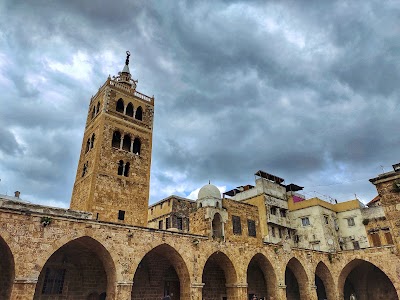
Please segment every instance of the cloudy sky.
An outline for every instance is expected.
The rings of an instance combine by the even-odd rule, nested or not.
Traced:
[[[89,100],[110,74],[115,75],[123,68],[126,49],[132,53],[130,69],[134,78],[139,80],[138,91],[156,98],[150,203],[172,194],[193,197],[196,190],[210,180],[219,187],[230,189],[239,185],[254,184],[254,172],[260,169],[302,186],[307,197],[318,196],[324,199],[334,198],[343,201],[356,197],[367,203],[377,192],[367,180],[391,168],[392,164],[399,162],[400,54],[400,1],[132,1],[30,1],[2,0],[0,7],[0,194],[10,194],[19,189],[23,199],[42,204],[68,207],[75,176]]]

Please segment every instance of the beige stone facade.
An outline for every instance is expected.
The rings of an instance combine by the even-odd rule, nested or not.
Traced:
[[[394,300],[400,297],[400,194],[396,188],[400,175],[395,171],[372,180],[380,195],[386,218],[393,236],[394,245],[327,252],[299,248],[285,241],[275,244],[266,242],[268,218],[266,209],[261,206],[264,196],[253,202],[222,198],[215,186],[209,185],[200,190],[197,204],[173,196],[147,208],[151,151],[153,98],[148,98],[136,92],[136,83],[131,80],[127,62],[119,80],[109,78],[91,101],[70,209],[61,209],[26,203],[17,198],[0,196],[0,299],[25,300],[29,299],[54,300],[68,299],[79,300],[103,299],[112,300],[155,300],[168,295],[171,300],[245,300],[254,295],[269,300],[315,300],[319,299],[348,300],[353,293],[359,300]],[[156,226],[146,227],[147,220],[158,225],[161,219],[179,210],[183,216],[189,213],[190,228],[173,231]],[[142,109],[142,120],[135,119],[135,111],[140,105]],[[141,143],[140,153],[132,141],[137,136]]]

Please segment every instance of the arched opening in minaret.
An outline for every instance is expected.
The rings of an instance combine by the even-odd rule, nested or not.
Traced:
[[[117,102],[116,109],[117,112],[124,113],[124,103],[121,97]]]
[[[129,117],[133,117],[134,113],[134,108],[132,103],[128,103],[127,107],[126,108],[126,115],[131,116]]]
[[[93,107],[91,118],[93,119],[95,117],[96,113],[96,107]]]
[[[398,295],[392,281],[380,268],[369,262],[359,259],[355,259],[346,265],[343,269],[339,277],[338,283],[339,299],[349,299],[352,293],[357,299],[384,299],[399,300]]]
[[[223,253],[223,252],[219,251],[212,254],[208,259],[204,267],[202,277],[202,281],[204,284],[202,291],[202,299],[236,299],[234,293],[234,289],[227,288],[227,286],[231,286],[235,284],[237,280],[237,276],[236,271],[230,259]]]
[[[258,299],[263,298],[268,299],[276,297],[276,290],[277,282],[275,272],[272,265],[268,259],[262,254],[258,253],[253,257],[248,266],[247,272],[248,294],[250,296],[257,295]]]
[[[141,143],[139,138],[135,138],[134,140],[133,147],[133,153],[139,155],[140,155],[141,147]]]
[[[88,139],[86,145],[85,153],[87,153],[90,149],[90,139]]]
[[[307,300],[307,292],[308,282],[307,275],[304,268],[301,264],[297,259],[293,257],[289,261],[286,267],[285,273],[285,277],[286,293],[287,300]]]
[[[213,237],[216,238],[220,238],[223,236],[222,229],[222,219],[220,214],[219,213],[215,213],[214,216],[212,223],[212,229]]]
[[[96,112],[96,116],[99,112],[100,108],[100,102],[97,103]]]
[[[118,149],[120,148],[121,140],[121,133],[119,131],[115,131],[113,134],[112,141],[112,147],[114,148],[118,148]]]
[[[92,299],[95,294],[99,300],[100,295],[106,293],[111,299],[115,289],[115,267],[109,252],[97,241],[90,237],[86,236],[68,242],[52,254],[43,267],[40,273],[36,287],[33,300],[56,299]]]
[[[126,134],[125,136],[124,134],[123,145],[122,149],[126,151],[130,151],[131,144],[131,140],[130,136]]]
[[[180,254],[173,248],[165,243],[156,247],[146,254],[139,264],[137,268],[134,276],[131,296],[131,300],[155,299],[162,299],[169,294],[171,300],[188,299],[190,298],[190,276],[185,262]]]
[[[127,177],[129,176],[130,163],[128,161],[125,165],[124,170],[124,176]]]
[[[94,147],[95,135],[93,132],[90,143],[90,149],[92,149]]]
[[[0,235],[0,293],[0,299],[10,299],[12,287],[14,281],[15,271],[14,272],[15,267],[14,260],[13,256],[9,247]]]
[[[118,166],[118,175],[123,175],[124,171],[124,162],[121,160],[120,159]]]
[[[143,107],[139,106],[136,111],[135,118],[135,119],[140,120],[142,120],[142,112],[143,114],[142,109],[142,108]]]

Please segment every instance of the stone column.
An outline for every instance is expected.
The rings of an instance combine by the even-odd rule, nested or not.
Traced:
[[[38,280],[37,279],[17,278],[15,278],[11,293],[11,300],[18,300],[33,299],[35,293],[36,285]]]
[[[131,294],[132,290],[133,282],[118,282],[116,288],[116,294],[114,298],[110,298],[110,299],[121,300],[130,300],[131,298]],[[107,295],[107,299],[109,299],[109,295]]]
[[[205,284],[203,283],[192,283],[190,289],[190,300],[202,300],[202,290]]]
[[[123,147],[124,136],[121,134],[120,147],[119,149],[122,149]]]
[[[317,295],[317,286],[315,284],[311,284],[309,288],[308,294],[309,293],[308,299],[313,300],[318,300]]]
[[[227,298],[230,300],[237,300],[248,299],[247,290],[248,284],[246,283],[238,283],[234,284],[226,284],[227,294]]]
[[[275,300],[285,300],[286,298],[286,286],[284,282],[282,284],[282,282],[278,284],[277,295],[277,299]]]

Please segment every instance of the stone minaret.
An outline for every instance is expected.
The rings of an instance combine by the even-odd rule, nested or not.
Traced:
[[[72,195],[70,209],[92,212],[94,217],[101,221],[118,222],[133,225],[146,226],[147,222],[148,202],[149,195],[154,103],[154,97],[149,97],[136,91],[136,81],[132,80],[129,68],[129,51],[127,56],[124,68],[116,77],[109,78],[91,99],[83,139],[76,177]]]

